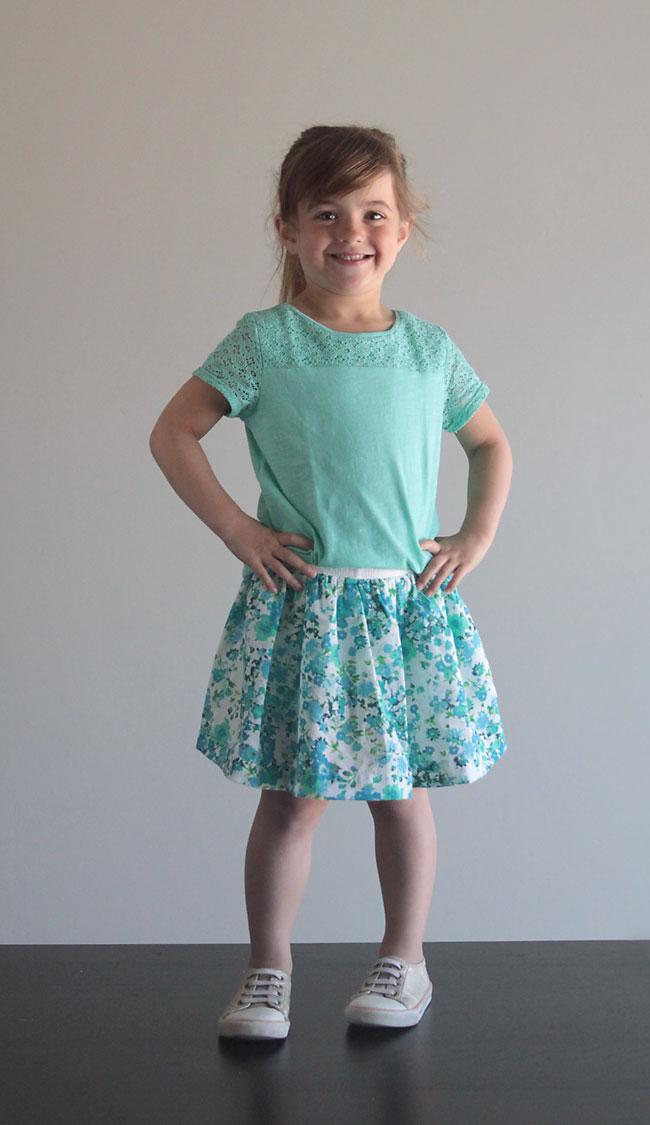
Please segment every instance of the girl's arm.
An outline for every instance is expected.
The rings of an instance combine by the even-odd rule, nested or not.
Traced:
[[[290,567],[310,576],[316,574],[313,566],[292,551],[292,545],[313,551],[314,541],[301,534],[274,530],[245,513],[219,483],[200,444],[200,440],[230,409],[230,403],[217,389],[193,374],[166,406],[153,428],[149,442],[152,455],[174,490],[188,506],[225,544],[232,553],[258,575],[269,591],[278,592],[268,568],[298,591],[303,586]]]
[[[469,421],[455,433],[467,456],[469,463],[467,512],[460,529],[456,534],[447,536],[438,535],[435,540],[421,539],[419,544],[433,556],[416,580],[418,590],[426,589],[427,596],[433,596],[450,574],[454,575],[445,589],[449,594],[456,588],[460,580],[479,563],[491,545],[509,492],[513,463],[509,442],[491,409],[484,401]]]
[[[506,435],[488,404],[484,401],[473,416],[456,434],[468,458],[469,464],[467,509],[460,533],[475,536],[483,540],[489,545],[493,539],[505,505],[511,482],[513,462],[510,446]]]
[[[199,442],[230,409],[229,401],[215,388],[193,375],[177,392],[164,409],[153,428],[149,442],[152,456],[175,491],[188,506],[216,535],[223,539],[228,536],[229,529],[244,513],[218,481]]]

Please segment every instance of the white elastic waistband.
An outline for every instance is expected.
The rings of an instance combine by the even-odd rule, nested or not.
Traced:
[[[414,573],[407,569],[360,568],[331,567],[321,566],[313,564],[318,573],[326,574],[343,578],[347,577],[352,578],[380,578],[399,577]]]

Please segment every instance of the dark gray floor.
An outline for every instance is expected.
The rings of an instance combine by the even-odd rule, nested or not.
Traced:
[[[650,1120],[650,941],[575,942],[429,943],[424,946],[434,999],[417,1027],[399,1030],[355,1028],[345,1022],[342,1010],[377,955],[377,944],[293,944],[291,1029],[287,1040],[271,1043],[218,1039],[215,1021],[237,987],[249,955],[246,945],[0,946],[0,981],[2,1012],[2,1124],[221,1125],[362,1125],[366,1123],[401,1125],[647,1125]]]

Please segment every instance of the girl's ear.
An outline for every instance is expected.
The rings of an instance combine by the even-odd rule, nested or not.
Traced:
[[[412,216],[404,220],[400,223],[400,236],[399,236],[401,245],[404,245],[410,235],[413,225],[414,220]]]
[[[291,223],[281,219],[279,214],[275,216],[275,226],[280,238],[288,252],[295,252],[295,234],[294,229]]]

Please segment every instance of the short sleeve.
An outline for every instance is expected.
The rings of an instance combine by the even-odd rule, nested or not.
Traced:
[[[224,337],[199,368],[192,373],[219,390],[229,401],[232,410],[224,417],[238,417],[253,407],[259,395],[261,371],[261,357],[255,322],[251,315],[247,313],[236,324],[234,329]]]
[[[445,431],[455,432],[465,425],[488,395],[490,389],[488,385],[480,380],[459,349],[445,332],[447,347],[445,365],[445,397],[442,426]]]

